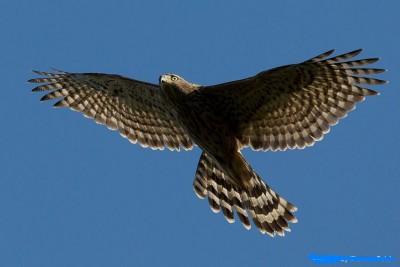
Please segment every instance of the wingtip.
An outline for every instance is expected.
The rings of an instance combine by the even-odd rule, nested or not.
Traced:
[[[371,64],[376,62],[380,60],[382,58],[379,57],[375,57],[377,58],[371,58],[372,61]]]
[[[49,68],[55,72],[63,74],[67,73],[66,72],[52,67]]]
[[[358,55],[362,52],[363,52],[364,49],[362,48],[358,48],[360,49],[354,50],[354,57]]]
[[[320,55],[321,56],[323,56],[323,58],[326,58],[330,56],[334,53],[336,49],[334,48]]]
[[[344,54],[344,55],[348,55],[351,56],[347,58],[351,58],[355,57],[360,54],[363,50],[363,48],[359,48],[359,49],[354,50]]]
[[[334,53],[336,49],[334,48],[320,55],[321,57],[323,55],[324,58],[328,57]]]
[[[46,95],[45,95],[40,98],[40,102],[45,102],[43,101],[49,100],[49,97],[47,93]]]
[[[51,72],[47,72],[43,71],[33,70],[31,71],[39,75],[46,76],[50,76],[55,77],[59,75],[66,74],[68,73],[51,67],[49,68],[53,71]]]

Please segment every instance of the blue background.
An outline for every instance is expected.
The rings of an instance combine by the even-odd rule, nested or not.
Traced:
[[[400,256],[399,242],[400,206],[399,202],[400,172],[399,148],[400,114],[399,52],[400,48],[400,2],[396,0],[374,1],[363,0],[345,1],[162,1],[21,1],[1,0],[0,5],[1,58],[0,67],[2,75],[1,97],[0,202],[0,266],[312,266],[308,254],[355,255],[359,256],[390,255],[396,257],[395,263],[371,263],[364,266],[393,266],[399,264]],[[390,69],[378,77],[390,81],[387,85],[375,87],[382,95],[369,98],[330,131],[323,141],[308,149],[283,152],[256,152],[246,149],[243,153],[260,175],[281,195],[299,207],[296,215],[299,221],[285,237],[270,238],[253,229],[246,231],[240,223],[228,224],[221,214],[213,215],[206,200],[198,200],[191,187],[200,152],[198,148],[188,152],[153,151],[131,144],[117,134],[67,109],[52,109],[50,103],[39,103],[40,94],[29,93],[33,86],[25,81],[38,76],[29,71],[33,69],[46,70],[51,67],[73,72],[93,72],[116,73],[157,84],[160,73],[176,73],[194,83],[209,85],[247,77],[269,68],[303,61],[335,47],[338,54],[359,48],[366,48],[361,57],[382,57],[381,61],[372,66]]]

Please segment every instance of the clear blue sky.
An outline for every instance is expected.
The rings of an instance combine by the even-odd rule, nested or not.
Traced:
[[[2,0],[0,4],[1,62],[2,83],[0,173],[0,266],[245,266],[313,266],[307,258],[310,253],[363,256],[390,255],[397,257],[395,263],[376,266],[398,266],[400,261],[400,206],[399,202],[400,172],[399,144],[400,112],[399,54],[400,50],[400,4],[399,0],[308,1],[111,1],[24,1]],[[376,88],[382,95],[369,98],[312,148],[283,152],[244,152],[253,167],[276,191],[299,207],[296,215],[299,221],[285,237],[270,238],[253,229],[246,231],[240,223],[228,224],[221,214],[214,215],[205,200],[198,199],[192,189],[192,182],[200,153],[198,148],[188,152],[152,151],[130,143],[117,134],[67,109],[52,109],[50,103],[39,103],[41,95],[30,93],[32,86],[27,80],[35,77],[31,69],[47,70],[51,67],[73,72],[95,72],[116,73],[155,83],[162,73],[176,73],[194,83],[209,85],[247,77],[269,68],[302,61],[335,47],[337,54],[364,47],[363,57],[382,57],[381,61],[373,66],[390,70],[379,77],[390,83]]]

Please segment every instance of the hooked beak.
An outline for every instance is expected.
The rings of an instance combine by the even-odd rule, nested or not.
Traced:
[[[161,75],[159,78],[159,82],[160,84],[166,82],[166,80],[165,75]]]

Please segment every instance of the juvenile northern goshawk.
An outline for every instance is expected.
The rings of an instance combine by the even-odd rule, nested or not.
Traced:
[[[62,99],[53,105],[59,107],[67,107],[79,112],[112,130],[118,130],[120,134],[131,142],[155,149],[188,150],[197,144],[202,150],[193,185],[196,193],[200,198],[208,197],[209,203],[214,212],[222,211],[228,222],[234,222],[234,210],[244,226],[250,228],[249,214],[256,227],[263,233],[284,235],[284,230],[290,231],[288,223],[297,221],[292,212],[296,211],[296,207],[274,192],[255,172],[240,152],[241,148],[250,147],[255,150],[281,150],[310,147],[330,131],[330,127],[334,125],[366,97],[378,93],[363,87],[364,84],[373,85],[382,84],[386,81],[359,76],[382,73],[385,69],[365,68],[359,67],[376,62],[379,58],[375,58],[347,61],[363,51],[359,49],[339,56],[327,58],[334,50],[329,51],[304,62],[268,70],[246,79],[210,86],[203,86],[190,83],[175,74],[166,74],[161,76],[158,85],[135,80],[116,75],[92,73],[69,73],[56,70],[52,73],[34,71],[46,77],[28,80],[34,83],[47,83],[33,89],[34,92],[52,90],[40,100]]]

